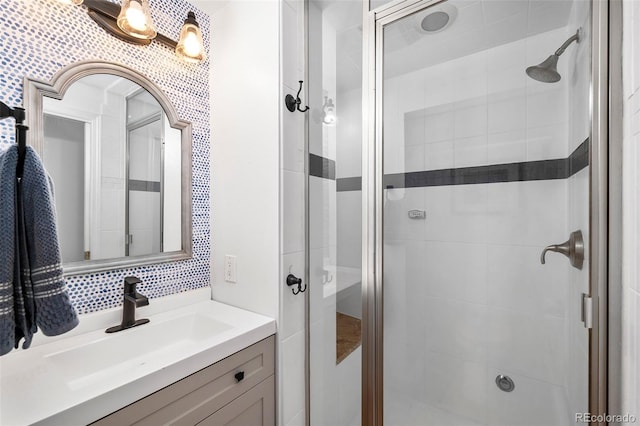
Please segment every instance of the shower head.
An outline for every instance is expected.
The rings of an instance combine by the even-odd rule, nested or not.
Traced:
[[[558,59],[569,45],[574,41],[579,42],[580,38],[581,29],[578,29],[575,34],[563,43],[561,47],[557,49],[555,53],[550,56],[544,61],[538,65],[528,67],[526,70],[528,76],[535,80],[546,83],[552,83],[557,82],[561,79],[561,75],[558,73],[557,68]]]
[[[553,54],[544,61],[538,65],[528,67],[526,70],[527,75],[536,80],[541,82],[550,83],[556,82],[560,80],[561,76],[557,70],[557,63],[560,56]]]

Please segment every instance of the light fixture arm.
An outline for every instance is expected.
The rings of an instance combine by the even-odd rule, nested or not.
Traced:
[[[568,39],[558,48],[554,54],[559,57],[559,56],[563,54],[566,49],[571,43],[575,41],[579,43],[580,42],[580,38],[581,28],[579,28],[573,36],[572,36]]]
[[[117,24],[117,19],[121,8],[119,4],[104,0],[84,0],[84,4],[90,17],[101,27],[111,34],[125,41],[136,44],[143,45],[151,44],[151,40],[137,38],[130,35],[121,30]],[[176,49],[177,42],[161,34],[159,32],[153,40],[157,41],[171,49]]]

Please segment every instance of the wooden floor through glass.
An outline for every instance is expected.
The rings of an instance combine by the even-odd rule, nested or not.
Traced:
[[[337,312],[336,315],[336,335],[337,337],[336,364],[338,364],[346,358],[351,353],[361,345],[361,320],[357,318]]]

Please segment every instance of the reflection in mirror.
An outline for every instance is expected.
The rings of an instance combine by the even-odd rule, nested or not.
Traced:
[[[56,208],[59,216],[60,240],[63,262],[145,255],[180,249],[180,131],[169,126],[167,117],[157,100],[145,90],[132,81],[114,75],[98,74],[81,78],[69,88],[62,100],[44,98],[44,163],[54,182],[56,194]]]
[[[92,74],[83,70],[85,76],[73,79],[60,96],[54,87],[42,82],[27,81],[29,95],[36,86],[37,96],[27,96],[34,103],[33,110],[42,112],[41,121],[35,120],[32,126],[42,131],[41,144],[35,144],[54,183],[59,238],[65,271],[86,272],[190,257],[190,169],[186,170],[190,164],[190,125],[177,119],[172,111],[175,129],[157,97],[134,81],[123,77],[121,72]]]

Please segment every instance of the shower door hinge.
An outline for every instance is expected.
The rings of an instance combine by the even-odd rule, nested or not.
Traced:
[[[583,292],[582,297],[582,318],[581,318],[585,328],[591,329],[593,325],[593,298]]]

